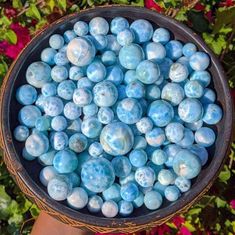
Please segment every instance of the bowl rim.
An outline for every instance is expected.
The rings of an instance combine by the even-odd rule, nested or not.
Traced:
[[[205,44],[201,37],[186,26],[179,22],[173,19],[146,8],[137,6],[109,5],[83,10],[77,13],[67,15],[54,22],[36,34],[18,56],[11,66],[3,82],[2,88],[7,88],[11,89],[11,82],[13,79],[13,72],[17,70],[20,66],[19,59],[27,55],[28,51],[36,44],[36,40],[41,38],[52,29],[55,30],[56,25],[58,29],[64,23],[88,13],[96,12],[99,8],[101,17],[102,15],[102,11],[109,10],[117,10],[115,11],[126,10],[133,11],[139,14],[144,13],[148,14],[149,16],[161,18],[166,22],[174,26],[185,34],[190,41],[194,41],[198,45],[206,52],[210,55],[211,61],[221,81],[223,94],[225,95],[225,104],[226,110],[231,110],[231,115],[226,115],[225,125],[224,128],[228,130],[224,135],[225,144],[221,147],[221,156],[218,156],[217,161],[213,161],[211,162],[214,172],[210,171],[203,180],[199,184],[199,190],[191,192],[186,198],[182,197],[176,203],[161,209],[161,216],[158,210],[150,212],[146,215],[142,215],[137,217],[117,218],[106,218],[93,215],[84,214],[78,211],[76,211],[50,198],[30,177],[19,160],[16,153],[12,139],[12,134],[10,130],[9,116],[9,112],[4,112],[10,105],[9,95],[6,93],[6,89],[1,89],[2,92],[1,97],[1,108],[0,112],[1,116],[1,135],[3,146],[5,153],[16,169],[17,178],[18,176],[24,184],[35,196],[39,200],[56,213],[62,213],[67,217],[85,224],[89,224],[93,226],[104,227],[111,226],[112,228],[127,227],[150,223],[154,220],[160,220],[171,217],[173,213],[176,213],[186,208],[199,198],[201,194],[208,190],[212,183],[215,179],[224,163],[225,157],[230,145],[232,135],[233,105],[227,82],[224,73],[223,69],[215,55]]]

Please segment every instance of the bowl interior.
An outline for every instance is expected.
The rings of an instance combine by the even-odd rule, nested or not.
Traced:
[[[98,8],[75,15],[69,16],[50,26],[36,37],[28,46],[18,59],[18,60],[10,75],[11,87],[9,84],[8,104],[7,102],[8,109],[4,115],[9,116],[9,120],[5,121],[4,129],[10,136],[14,129],[19,123],[17,119],[17,114],[22,106],[17,103],[15,98],[16,90],[19,86],[26,83],[25,76],[26,69],[30,63],[40,60],[40,54],[43,49],[49,46],[48,41],[50,36],[55,33],[63,34],[65,30],[73,28],[73,24],[78,20],[83,20],[87,22],[96,16],[100,16],[104,17],[109,21],[116,16],[122,16],[127,18],[131,22],[136,19],[141,18],[149,20],[155,28],[160,27],[168,28],[172,33],[171,37],[184,42],[192,42],[196,44],[199,50],[205,51],[211,55],[211,63],[209,69],[213,79],[211,85],[212,88],[216,90],[217,96],[216,103],[222,106],[224,113],[223,118],[218,125],[212,127],[217,134],[216,142],[209,150],[209,160],[206,166],[204,166],[199,176],[193,182],[191,190],[183,195],[176,203],[169,203],[165,200],[163,206],[158,211],[150,211],[143,207],[135,210],[131,217],[119,219],[120,223],[131,221],[137,221],[140,217],[143,222],[153,220],[153,217],[158,218],[171,214],[178,210],[194,199],[210,182],[221,166],[229,141],[228,126],[231,113],[228,102],[230,98],[228,93],[228,89],[222,73],[221,68],[218,64],[216,59],[207,48],[199,37],[195,35],[192,31],[170,19],[145,9],[132,7],[110,7],[108,8]],[[90,215],[91,224],[101,224],[110,219],[102,218],[102,214],[92,215],[85,209],[76,211],[66,206],[66,203],[61,203],[54,201],[47,196],[46,189],[39,181],[39,173],[42,167],[36,160],[31,162],[24,160],[21,156],[21,152],[24,144],[16,141],[12,138],[13,142],[7,147],[14,150],[15,154],[20,160],[26,172],[30,186],[28,187],[33,187],[39,196],[46,199],[50,206],[57,208],[57,210],[79,220],[82,219],[82,214]]]

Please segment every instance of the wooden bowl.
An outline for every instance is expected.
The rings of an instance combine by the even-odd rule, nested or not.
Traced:
[[[78,228],[87,229],[96,232],[120,232],[129,233],[159,225],[165,222],[177,213],[182,212],[188,208],[206,192],[216,178],[224,162],[227,152],[229,148],[232,130],[232,102],[229,90],[222,67],[216,57],[205,44],[202,39],[191,30],[182,24],[172,19],[145,8],[124,6],[111,6],[107,7],[100,7],[84,11],[64,17],[50,25],[36,36],[21,53],[12,65],[2,85],[1,104],[1,143],[4,150],[4,156],[5,162],[11,174],[21,189],[26,195],[30,199],[36,203],[38,207],[63,222]],[[214,128],[217,135],[216,143],[209,150],[210,155],[208,163],[202,170],[200,174],[193,182],[192,188],[174,203],[168,203],[165,201],[161,209],[154,211],[150,211],[144,207],[135,210],[131,216],[126,218],[104,218],[101,214],[95,215],[91,214],[85,209],[77,211],[70,208],[64,203],[57,202],[49,197],[46,190],[39,181],[38,176],[42,166],[35,160],[31,162],[24,160],[21,156],[21,152],[24,144],[13,140],[12,133],[14,129],[18,124],[17,115],[21,107],[17,102],[15,98],[16,89],[21,85],[26,83],[25,78],[25,73],[29,64],[40,59],[40,53],[44,48],[48,46],[48,40],[51,35],[55,33],[62,33],[68,29],[72,29],[74,23],[79,20],[88,21],[97,16],[101,16],[109,20],[117,16],[122,16],[127,18],[130,22],[136,19],[141,18],[149,20],[153,25],[167,28],[173,33],[175,38],[183,42],[191,42],[195,43],[200,51],[205,51],[210,55],[211,61],[209,70],[213,78],[212,87],[216,90],[217,96],[217,103],[221,105],[224,113],[223,118]]]

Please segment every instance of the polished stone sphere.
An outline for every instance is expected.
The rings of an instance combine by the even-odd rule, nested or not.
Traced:
[[[37,97],[37,92],[35,88],[33,86],[29,85],[25,84],[27,85],[23,85],[18,88],[16,94],[16,98],[19,103],[23,105],[30,105],[34,103],[36,101]]]
[[[155,42],[160,43],[164,45],[170,40],[170,33],[167,29],[163,28],[158,28],[154,31],[152,39]]]
[[[45,114],[50,116],[53,117],[60,115],[63,111],[64,107],[63,101],[60,98],[56,97],[47,97],[46,101],[45,99],[45,104],[44,108]]]
[[[119,214],[125,217],[130,215],[133,211],[134,208],[132,203],[130,202],[124,201],[126,200],[121,200],[118,204],[119,210]]]
[[[165,133],[168,140],[173,143],[177,143],[181,141],[183,139],[184,135],[184,126],[181,124],[177,122],[172,122],[168,124],[165,129]]]
[[[74,209],[81,209],[85,207],[87,205],[88,201],[88,195],[86,191],[82,188],[80,187],[76,187],[74,188],[73,188],[72,192],[68,195],[67,199],[68,205]]]
[[[159,183],[166,186],[172,184],[174,182],[175,178],[174,172],[170,171],[172,170],[167,169],[164,169],[160,170],[160,171],[158,175],[158,179]]]
[[[209,72],[207,71],[201,70],[203,71],[194,71],[190,76],[190,80],[195,80],[201,83],[202,86],[203,84],[203,87],[207,87],[210,84],[211,80],[211,76]]]
[[[89,211],[89,212],[93,213],[97,213],[100,212],[103,204],[103,200],[100,196],[96,195],[90,197],[88,202],[87,207]]]
[[[223,113],[221,107],[216,104],[209,104],[205,106],[204,109],[203,121],[208,124],[210,125],[214,125],[218,123],[222,118]]]
[[[154,171],[151,167],[147,166],[142,167],[138,168],[137,169],[135,173],[135,179],[138,184],[143,187],[144,187],[144,188],[153,186],[154,182],[156,179],[156,175]]]
[[[52,132],[51,136],[50,137],[50,141],[52,148],[58,151],[58,150],[62,150],[66,148],[68,145],[68,137],[66,133],[64,132]]]
[[[69,70],[69,78],[72,80],[77,81],[83,77],[84,75],[85,77],[85,71],[84,67],[72,66],[71,66]]]
[[[141,149],[135,149],[130,152],[129,157],[131,164],[135,167],[141,167],[145,165],[148,159],[148,157],[145,151]]]
[[[116,122],[109,124],[104,127],[100,135],[100,142],[105,152],[107,152],[107,153],[115,156],[119,155],[123,155],[129,152],[133,146],[134,142],[134,137],[132,131],[129,126],[121,122]]]
[[[191,57],[195,52],[196,54],[197,49],[196,45],[192,43],[186,43],[183,47],[182,49],[183,55],[187,57]]]
[[[216,99],[216,95],[214,91],[212,89],[206,88],[205,90],[204,88],[204,93],[202,97],[200,98],[200,102],[204,105],[211,104],[209,103],[214,103]]]
[[[184,86],[185,95],[189,98],[198,98],[202,97],[204,93],[204,89],[200,82],[195,80],[189,80],[189,82],[188,80]]]
[[[53,34],[49,39],[49,43],[50,47],[57,50],[62,48],[64,45],[64,38],[59,34]]]
[[[81,175],[81,179],[84,185],[90,190],[97,193],[102,192],[110,187],[113,183],[115,179],[115,174],[112,166],[110,162],[104,158],[93,158],[93,159],[86,161],[82,166]]]
[[[49,65],[53,65],[55,64],[54,57],[56,55],[57,51],[55,49],[48,47],[50,48],[45,48],[41,53],[41,60]]]
[[[187,67],[184,65],[180,63],[176,62],[177,63],[173,63],[170,68],[169,75],[170,79],[174,82],[181,82],[185,80],[186,79],[187,79],[189,73]]]
[[[166,56],[166,52],[165,47],[160,43],[154,42],[150,42],[144,46],[144,50],[146,57],[147,60],[150,60],[157,63],[161,62],[165,57]]]
[[[129,28],[129,24],[128,20],[122,17],[117,17],[113,18],[110,24],[110,30],[112,33],[117,35],[119,33],[128,28]]]
[[[153,129],[145,134],[145,138],[147,142],[150,146],[158,147],[162,145],[164,142],[166,138],[165,134],[163,130],[164,129],[158,128],[153,128]]]
[[[73,102],[69,102],[65,104],[63,112],[64,112],[64,116],[68,119],[70,120],[74,120],[78,119],[81,116],[82,112],[81,107],[80,107],[74,103]]]
[[[89,147],[88,151],[91,156],[94,157],[98,157],[103,153],[103,149],[102,145],[98,142],[93,142]]]
[[[140,119],[136,124],[136,126],[138,130],[139,131],[144,134],[145,134],[150,131],[151,131],[153,127],[153,123],[151,119],[147,117],[144,117]]]
[[[86,22],[82,21],[77,21],[74,25],[73,29],[76,34],[77,35],[81,37],[87,35],[89,30],[88,25]]]
[[[101,56],[101,59],[102,63],[106,66],[110,66],[115,64],[117,62],[117,58],[115,52],[107,50],[106,51],[105,50]]]
[[[91,138],[95,138],[99,136],[102,129],[102,125],[98,120],[96,117],[90,117],[84,120],[83,121],[81,127],[81,131],[86,137]]]
[[[115,175],[118,177],[126,177],[130,174],[132,167],[130,162],[128,158],[123,156],[118,156],[112,159],[112,165],[114,169]]]
[[[51,126],[51,117],[44,115],[45,116],[41,116],[37,118],[35,124],[35,128],[39,131],[49,131]]]
[[[90,104],[92,101],[92,92],[87,88],[78,88],[74,90],[73,97],[73,101],[77,106],[82,107],[83,107]]]
[[[46,97],[55,96],[57,93],[57,84],[54,82],[50,82],[52,83],[47,83],[42,86],[41,91],[43,96]]]
[[[18,141],[22,142],[26,140],[28,138],[29,134],[29,130],[26,126],[21,125],[17,126],[14,130],[14,138]]]
[[[68,144],[70,149],[76,153],[78,153],[82,152],[86,149],[88,145],[88,141],[85,135],[84,135],[80,133],[75,133],[77,134],[73,134],[69,139],[69,140]]]
[[[52,118],[51,123],[51,128],[56,131],[62,131],[66,129],[68,125],[66,118],[63,116],[56,116]]]
[[[102,196],[105,201],[112,200],[116,202],[119,202],[121,199],[120,190],[121,188],[119,184],[115,183],[112,185],[107,189],[102,192]]]
[[[190,180],[185,178],[181,176],[178,176],[175,180],[175,184],[180,191],[183,192],[187,192],[191,187],[191,182]]]
[[[55,178],[58,174],[58,173],[53,166],[47,166],[43,168],[42,169],[40,172],[39,177],[40,181],[43,185],[47,187],[48,184],[51,179]]]
[[[58,83],[59,83],[67,79],[68,77],[68,71],[66,67],[62,65],[57,65],[53,67],[51,71],[51,76],[54,81]]]
[[[214,144],[216,138],[215,134],[213,130],[207,127],[203,127],[199,129],[195,132],[195,139],[196,143],[204,147],[209,147]]]
[[[101,107],[98,112],[97,117],[98,115],[98,120],[103,124],[108,124],[112,122],[114,118],[114,113],[112,109],[108,107]]]
[[[111,218],[115,217],[118,213],[118,209],[119,211],[117,203],[111,200],[107,201],[105,201],[102,206],[101,210],[103,215],[106,217]]]
[[[161,149],[160,148],[155,150],[154,149],[153,153],[152,153],[150,158],[153,163],[157,165],[162,165],[167,161],[168,157],[166,153]]]
[[[154,191],[150,191],[145,194],[144,199],[144,203],[146,207],[150,210],[154,210],[158,209],[161,205],[163,201],[161,194],[159,192],[152,190]]]
[[[122,82],[124,78],[124,76],[122,68],[118,65],[113,65],[115,66],[111,66],[107,67],[107,73],[106,80],[113,82],[116,86],[119,86]]]
[[[176,40],[172,40],[168,42],[165,46],[166,52],[166,56],[173,60],[176,60],[182,56],[182,50],[183,46],[181,42]]]
[[[179,146],[175,144],[170,144],[166,146],[163,149],[166,153],[168,157],[168,159],[166,163],[164,164],[168,167],[172,167],[173,163],[173,160],[176,155],[182,148]]]
[[[200,71],[207,69],[210,63],[210,59],[208,55],[204,52],[196,52],[190,57],[189,61],[190,65],[191,66],[193,70]]]
[[[73,39],[76,37],[76,33],[72,30],[69,30],[65,31],[63,35],[64,39],[65,42],[68,43]]]
[[[91,63],[87,68],[86,72],[88,79],[92,80],[91,81],[96,83],[102,81],[106,76],[106,69],[104,65],[100,62],[99,61],[95,61]]]
[[[89,23],[89,31],[91,35],[107,35],[107,34],[109,30],[109,25],[107,21],[102,17],[94,17]]]
[[[107,50],[111,50],[111,51],[115,52],[115,53],[117,56],[121,48],[121,46],[118,42],[116,36],[115,36],[111,34],[110,34],[106,36],[107,40],[107,45],[105,49]]]
[[[187,148],[191,147],[194,142],[194,134],[190,129],[186,128],[184,128],[184,137],[181,139],[182,140],[176,143],[183,148]]]
[[[99,110],[97,105],[95,103],[91,103],[91,104],[84,106],[82,110],[85,117],[91,117],[97,114],[98,110]]]
[[[175,186],[174,185],[172,186],[167,186],[164,193],[165,197],[168,201],[174,202],[175,201],[180,197],[180,193],[179,189]]]
[[[65,100],[71,100],[73,97],[74,90],[76,89],[76,86],[74,82],[70,80],[67,80],[63,81],[59,84],[57,88],[57,92],[58,96]]]
[[[130,202],[134,201],[139,195],[139,190],[137,185],[135,185],[137,184],[133,182],[129,182],[121,186],[120,193],[123,200]]]
[[[124,30],[118,33],[117,35],[117,39],[118,43],[122,46],[126,46],[129,45],[134,42],[135,38],[135,35],[132,30],[128,29],[124,29]]]

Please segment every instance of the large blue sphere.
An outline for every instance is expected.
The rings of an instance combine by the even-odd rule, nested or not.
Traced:
[[[23,105],[28,105],[32,104],[36,101],[37,97],[37,92],[35,88],[33,86],[29,85],[25,84],[27,85],[23,85],[18,88],[16,94],[16,98],[19,103]]]
[[[115,176],[113,168],[110,162],[104,158],[100,157],[102,158],[95,158],[90,160],[86,162],[82,165],[81,178],[81,179],[83,183],[90,191],[98,193],[102,192],[110,187],[113,183],[115,179]]]
[[[133,146],[134,142],[134,137],[132,131],[129,126],[121,122],[117,122],[106,125],[103,129],[100,136],[100,142],[105,152],[107,152],[107,153],[115,156],[119,155],[123,155],[129,152]]]

